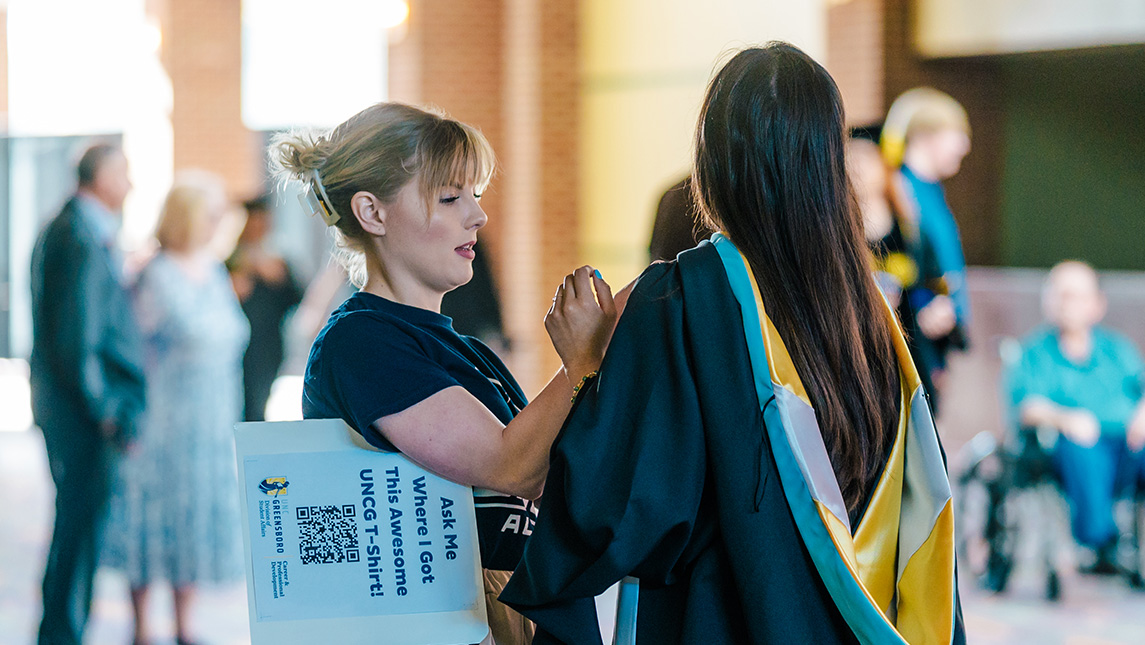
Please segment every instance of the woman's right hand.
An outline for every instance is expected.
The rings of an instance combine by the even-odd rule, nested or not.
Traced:
[[[545,327],[562,362],[570,382],[575,382],[599,367],[617,320],[617,309],[609,286],[592,267],[583,266],[567,276],[562,284],[558,286],[552,305],[545,318]]]

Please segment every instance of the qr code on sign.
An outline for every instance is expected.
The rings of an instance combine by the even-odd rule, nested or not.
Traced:
[[[355,515],[355,507],[351,505],[323,505],[319,506],[302,506],[295,508],[300,534],[300,555],[302,564],[329,564],[347,562],[358,562],[360,558]]]

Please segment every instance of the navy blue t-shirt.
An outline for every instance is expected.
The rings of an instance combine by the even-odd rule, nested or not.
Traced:
[[[436,312],[400,304],[366,292],[357,292],[336,309],[312,345],[304,379],[303,414],[305,418],[340,418],[361,434],[370,444],[385,451],[397,450],[372,424],[377,420],[404,410],[448,387],[461,386],[482,403],[503,423],[508,424],[527,403],[525,395],[501,360],[487,347],[475,338],[457,334],[452,328],[451,319]],[[475,488],[474,493],[483,566],[490,569],[513,570],[523,551],[525,538],[531,534],[536,517],[536,507],[524,499]]]

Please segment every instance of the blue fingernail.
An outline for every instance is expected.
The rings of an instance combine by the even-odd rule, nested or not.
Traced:
[[[594,274],[597,279],[603,280],[603,279],[599,270],[594,270]]]

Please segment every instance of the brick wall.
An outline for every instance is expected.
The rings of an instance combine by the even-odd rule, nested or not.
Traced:
[[[389,48],[389,96],[392,100],[433,105],[443,109],[452,117],[479,128],[498,154],[503,150],[502,59],[502,12],[500,3],[487,0],[452,0],[448,2],[428,0],[410,2],[410,17],[399,40]],[[498,269],[503,265],[500,244],[501,214],[504,195],[502,168],[483,197],[482,204],[491,217],[481,241]]]
[[[576,42],[577,4],[574,0],[545,1],[529,0],[453,0],[449,2],[417,0],[410,3],[410,17],[400,41],[392,43],[389,54],[390,95],[392,99],[439,106],[452,116],[482,129],[498,155],[499,170],[482,203],[491,220],[481,237],[481,244],[492,257],[501,294],[506,331],[514,345],[510,363],[515,375],[532,395],[559,364],[541,324],[557,283],[575,266],[579,256],[576,244],[576,176],[578,75]]]
[[[884,93],[883,0],[852,0],[829,6],[827,13],[828,32],[826,66],[838,85],[843,97],[848,125],[857,126],[874,124],[882,121],[885,114]]]
[[[986,58],[926,60],[918,56],[913,47],[913,3],[909,0],[883,0],[885,4],[885,77],[884,94],[887,107],[903,91],[921,85],[931,86],[950,94],[967,109],[973,132],[973,150],[963,163],[960,173],[946,183],[948,201],[960,227],[968,263],[994,265],[1001,263],[1001,179],[1003,170],[1004,110],[1002,103],[1003,90],[997,61]]]
[[[515,344],[512,368],[530,394],[540,385],[544,350],[544,335],[535,304],[544,294],[541,266],[544,256],[541,248],[542,156],[540,142],[543,117],[541,111],[540,65],[541,47],[536,28],[539,18],[539,3],[528,0],[505,0],[505,84],[501,91],[507,124],[505,144],[501,156],[504,161],[502,182],[506,192],[503,245],[511,258],[505,263],[501,281],[506,330]]]
[[[524,324],[531,324],[542,341],[540,368],[544,377],[561,365],[541,328],[541,315],[548,308],[557,284],[581,262],[578,240],[578,156],[579,74],[577,2],[573,0],[547,1],[541,3],[538,31],[534,36],[542,47],[539,70],[540,144],[540,211],[533,215],[541,221],[539,245],[541,251],[538,292],[520,305]]]
[[[507,329],[516,345],[512,364],[516,374],[528,390],[535,392],[560,364],[541,325],[557,285],[579,260],[577,241],[577,121],[578,107],[577,20],[575,0],[505,0],[505,38],[503,99],[505,120],[504,181],[506,197],[502,236],[505,260],[500,274]]]
[[[246,197],[260,189],[262,156],[261,139],[243,125],[241,114],[241,3],[233,0],[163,0],[154,3],[153,9],[159,17],[163,32],[162,60],[172,84],[174,102],[171,116],[174,136],[174,169],[203,168],[224,176],[229,191],[236,197]]]

